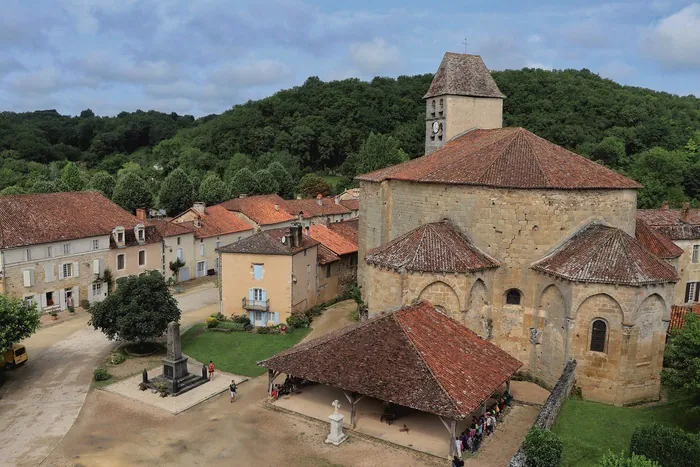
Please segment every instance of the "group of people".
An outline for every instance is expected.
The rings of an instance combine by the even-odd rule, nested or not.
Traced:
[[[463,452],[475,453],[479,448],[485,436],[490,436],[496,429],[498,421],[504,412],[507,406],[511,406],[512,396],[506,392],[503,396],[497,399],[497,403],[492,406],[482,415],[478,417],[473,417],[472,422],[462,433],[461,435],[455,438],[455,445],[457,454],[454,458],[452,463],[453,467],[461,467],[465,463],[461,460]]]
[[[277,384],[273,385],[270,396],[273,401],[278,399],[278,398],[288,394],[292,394],[294,392],[299,388],[305,385],[306,381],[302,378],[292,377],[288,375],[285,380],[282,384]]]

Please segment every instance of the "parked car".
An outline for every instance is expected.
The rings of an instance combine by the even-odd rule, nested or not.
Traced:
[[[22,364],[28,360],[28,358],[25,346],[21,344],[13,344],[12,347],[6,350],[3,355],[3,366],[7,369],[13,369]]]

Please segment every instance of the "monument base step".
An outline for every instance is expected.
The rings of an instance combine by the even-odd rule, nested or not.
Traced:
[[[172,394],[173,398],[174,397],[181,394],[193,389],[204,384],[210,380],[194,374],[190,374],[182,379],[178,381],[178,391]]]

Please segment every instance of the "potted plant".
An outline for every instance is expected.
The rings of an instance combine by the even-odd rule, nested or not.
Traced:
[[[74,315],[75,313],[75,308],[72,306],[68,306],[68,308],[67,308],[70,315]]]
[[[283,324],[279,325],[280,333],[284,335],[287,331],[287,325]]]
[[[55,311],[53,311],[50,313],[52,320],[57,320],[58,318],[58,313]]]

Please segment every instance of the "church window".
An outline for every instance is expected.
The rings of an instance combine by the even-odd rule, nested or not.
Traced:
[[[601,352],[605,352],[606,337],[607,331],[607,324],[602,320],[599,319],[594,321],[592,325],[591,332],[590,351]]]
[[[515,289],[511,289],[507,291],[506,296],[506,304],[511,305],[520,305],[521,303],[521,294],[519,290]]]
[[[431,107],[432,105],[432,110],[431,114],[434,116],[435,116],[436,110],[436,101],[434,100],[432,100]]]
[[[439,114],[442,115],[443,115],[444,111],[444,100],[442,99],[440,99],[439,104]]]

